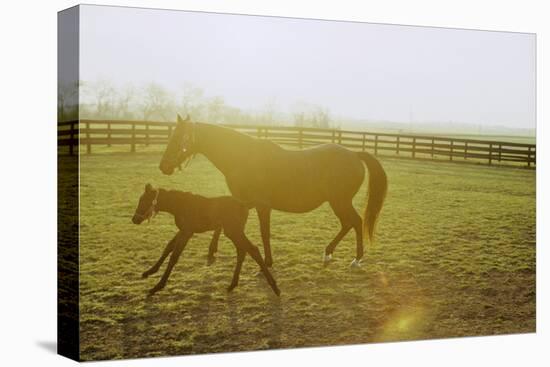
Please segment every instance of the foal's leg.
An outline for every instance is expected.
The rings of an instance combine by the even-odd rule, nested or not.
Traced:
[[[178,237],[178,235],[176,235],[167,245],[164,250],[158,261],[149,269],[142,274],[142,278],[147,278],[148,276],[153,274],[157,272],[162,264],[166,258],[172,251],[174,247],[174,245]]]
[[[192,233],[188,234],[188,233],[179,232],[175,243],[174,248],[170,257],[169,262],[163,275],[159,282],[148,292],[149,296],[164,288],[174,266],[178,260],[181,254],[187,243],[192,236]]]
[[[260,267],[263,274],[276,295],[280,296],[280,291],[274,279],[265,263],[257,246],[253,245],[243,232],[229,233],[226,228],[225,233],[232,241],[237,248],[241,248],[247,252],[256,262]]]
[[[237,246],[235,246],[237,251],[237,261],[232,281],[230,285],[227,289],[227,291],[231,291],[238,285],[239,277],[241,270],[242,264],[244,260],[246,255],[246,251],[243,249]]]
[[[215,230],[209,246],[209,250],[207,260],[207,265],[210,265],[214,263],[215,259],[216,259],[214,255],[218,250],[218,243],[221,231],[221,227]]]
[[[272,267],[273,263],[270,244],[270,222],[271,208],[257,207],[256,209],[258,214],[260,226],[262,240],[264,249],[265,263],[267,267]]]

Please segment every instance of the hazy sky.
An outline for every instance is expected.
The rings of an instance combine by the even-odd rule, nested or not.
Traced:
[[[108,78],[119,86],[132,81],[136,86],[153,80],[176,92],[186,81],[204,89],[207,96],[222,96],[229,105],[251,110],[260,109],[272,100],[284,111],[299,101],[325,106],[334,114],[350,118],[401,121],[450,121],[495,126],[535,128],[535,36],[531,34],[478,31],[310,20],[109,7],[83,6],[81,10],[81,80]]]

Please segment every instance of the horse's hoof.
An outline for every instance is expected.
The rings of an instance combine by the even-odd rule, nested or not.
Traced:
[[[165,285],[158,285],[154,287],[149,290],[148,295],[151,296],[155,294],[157,292],[163,289]]]
[[[279,297],[280,297],[280,293],[281,293],[278,287],[274,288],[276,289],[273,289],[275,294]]]
[[[237,285],[233,286],[235,285],[231,285],[226,288],[227,292],[232,292],[236,286]]]
[[[143,279],[147,278],[150,274],[149,272],[146,272],[142,273],[142,277],[141,275],[142,279]]]
[[[207,266],[209,266],[213,264],[216,260],[216,257],[212,256],[213,257],[208,257],[207,260]]]
[[[355,259],[351,262],[350,267],[353,268],[360,268],[362,265],[362,259],[359,260]]]
[[[323,261],[325,266],[329,264],[332,260],[332,254],[324,254],[324,256]]]

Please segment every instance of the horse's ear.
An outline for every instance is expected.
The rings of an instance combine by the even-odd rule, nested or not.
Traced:
[[[149,192],[153,190],[152,185],[149,183],[148,182],[145,186],[145,192]]]
[[[185,122],[190,122],[190,116],[188,113],[185,120]]]
[[[178,123],[183,122],[184,122],[184,121],[178,113],[177,116],[177,121]]]

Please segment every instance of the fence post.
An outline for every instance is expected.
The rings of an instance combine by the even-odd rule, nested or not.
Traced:
[[[400,136],[397,136],[396,149],[396,154],[399,155],[400,149]]]
[[[363,153],[365,151],[366,139],[366,135],[364,132],[362,135],[362,149]]]
[[[464,148],[464,158],[466,161],[467,157],[468,143],[468,142],[466,140]]]
[[[74,153],[73,143],[74,135],[74,122],[71,122],[70,125],[70,134],[69,147],[69,151],[70,155],[73,155]]]
[[[527,159],[528,167],[531,167],[531,156],[532,150],[530,145],[528,148],[528,154]]]
[[[342,135],[341,131],[338,131],[338,144],[342,145],[341,144],[342,139]]]
[[[374,153],[376,156],[378,153],[378,135],[375,135]]]
[[[502,146],[502,144],[499,144],[498,160],[499,164],[501,162]]]
[[[454,144],[454,140],[451,140],[450,143],[450,154],[449,156],[451,162],[453,160]]]
[[[145,133],[145,144],[148,148],[149,144],[149,124],[146,124],[145,127],[146,132]]]
[[[492,151],[493,145],[491,142],[489,145],[489,165],[493,164],[492,163]]]
[[[332,130],[331,133],[331,143],[333,143],[334,145],[335,141],[335,130]]]
[[[87,154],[91,154],[91,150],[90,133],[90,123],[88,122],[86,122],[86,129],[87,147]]]
[[[302,134],[303,136],[303,131],[302,127],[300,127],[298,133],[299,134],[298,139],[298,145],[301,150],[303,148],[303,144],[302,140],[303,138]]]
[[[111,147],[111,124],[109,121],[107,124],[107,131],[108,129],[107,138],[107,146],[110,147]]]
[[[132,128],[131,145],[131,151],[132,153],[135,152],[135,124],[132,124]]]
[[[416,137],[413,137],[412,152],[412,156],[413,160],[415,158],[416,148]]]
[[[433,137],[432,136],[431,147],[431,157],[433,160],[434,156],[435,142],[435,138]]]

